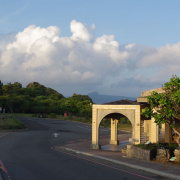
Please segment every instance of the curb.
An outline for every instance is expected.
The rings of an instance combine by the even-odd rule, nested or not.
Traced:
[[[95,155],[88,153],[83,152],[68,148],[62,147],[57,148],[60,149],[73,152],[79,154],[85,155],[86,156],[90,156],[104,160],[108,161],[121,165],[127,166],[131,168],[144,171],[149,173],[158,175],[169,178],[173,179],[180,180],[180,176],[172,174],[171,174],[164,172],[159,171],[152,169],[140,166],[131,164],[124,162],[116,160],[115,160],[108,158],[100,156]],[[56,147],[55,148],[56,150]]]

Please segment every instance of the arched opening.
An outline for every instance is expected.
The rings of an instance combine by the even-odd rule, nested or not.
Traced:
[[[133,128],[130,120],[124,115],[120,113],[118,113],[114,112],[116,113],[111,113],[104,116],[100,122],[99,127],[99,142],[101,145],[101,149],[108,150],[113,150],[118,151],[116,150],[122,151],[120,150],[128,144],[129,144],[129,138],[133,137],[132,136],[132,130]]]
[[[92,140],[91,149],[101,149],[101,145],[99,141],[100,137],[99,134],[101,121],[107,116],[107,117],[112,115],[113,113],[113,117],[111,119],[111,133],[113,132],[112,129],[114,129],[116,129],[117,121],[113,119],[117,118],[119,119],[122,115],[129,119],[132,125],[132,142],[137,143],[135,144],[140,143],[140,122],[141,118],[140,113],[140,105],[132,101],[127,100],[124,100],[120,101],[114,103],[116,104],[113,103],[101,105],[93,105],[92,112]],[[113,141],[114,141],[114,145],[116,143],[117,145],[117,140],[112,138],[110,140],[112,145]],[[114,130],[114,136],[116,139],[116,131]],[[112,127],[112,125],[114,125],[113,128]]]

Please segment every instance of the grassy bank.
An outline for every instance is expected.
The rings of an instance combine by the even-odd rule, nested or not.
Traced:
[[[121,130],[132,132],[132,125],[130,124],[125,124],[122,123],[118,124],[118,129]]]
[[[14,116],[8,115],[4,116],[1,116],[0,119],[0,129],[21,129],[25,128],[25,127],[24,123],[23,123]]]
[[[65,117],[61,115],[57,115],[53,113],[52,113],[48,115],[49,120],[50,119],[65,120],[67,120],[74,121],[83,123],[92,124],[92,118],[88,117],[82,117],[76,116],[72,116],[72,118],[68,117],[70,116]],[[131,133],[132,129],[132,125],[127,123],[123,123],[122,122],[118,123],[118,129],[121,130],[130,131]],[[27,114],[19,113],[16,113],[12,114],[8,114],[14,117],[37,117],[37,114]],[[108,119],[103,119],[100,125],[101,126],[106,128],[110,128],[111,125],[111,121]],[[51,116],[53,114],[52,118]]]

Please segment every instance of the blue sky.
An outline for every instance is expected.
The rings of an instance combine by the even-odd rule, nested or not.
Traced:
[[[117,40],[123,43],[135,43],[153,46],[160,46],[169,43],[173,43],[178,41],[177,38],[179,36],[180,26],[179,22],[180,12],[179,10],[180,4],[179,0],[153,0],[149,1],[145,0],[95,0],[88,1],[80,0],[45,0],[18,0],[16,1],[8,0],[1,2],[0,13],[0,24],[1,26],[0,33],[5,33],[22,31],[26,27],[32,24],[42,27],[46,27],[54,25],[60,27],[63,35],[68,36],[70,35],[69,24],[73,19],[88,24],[95,24],[97,28],[96,31],[96,36],[99,36],[103,34],[114,34]]]
[[[65,95],[71,95],[75,92],[85,94],[94,91],[98,91],[103,94],[134,96],[140,96],[141,91],[161,86],[164,82],[168,81],[173,74],[179,75],[180,65],[179,40],[180,42],[180,24],[179,20],[180,14],[179,8],[180,4],[179,0],[107,0],[42,0],[19,0],[13,1],[11,0],[1,1],[0,11],[0,79],[4,82],[13,82],[18,81],[25,85],[30,82],[35,80],[47,86],[52,87]],[[43,55],[38,53],[38,47],[42,48]],[[26,45],[31,41],[31,45]],[[50,29],[47,27],[55,27]]]

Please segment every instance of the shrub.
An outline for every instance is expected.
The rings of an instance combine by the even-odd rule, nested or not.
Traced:
[[[33,114],[32,117],[37,117],[37,114]]]
[[[178,144],[176,143],[152,143],[148,144],[142,144],[134,145],[134,146],[144,149],[149,149],[149,150],[153,149],[157,149],[162,148],[169,149],[172,156],[173,156],[174,152],[174,151],[178,146]]]
[[[56,118],[57,117],[56,113],[51,113],[47,116],[50,118]]]
[[[5,129],[21,129],[25,128],[24,122],[23,124],[20,120],[19,120],[14,117],[10,116],[6,117],[3,117],[3,127],[0,128]]]
[[[144,149],[150,149],[148,150],[153,149],[157,149],[157,144],[155,143],[151,143],[149,144],[142,144],[134,145],[134,146]]]

